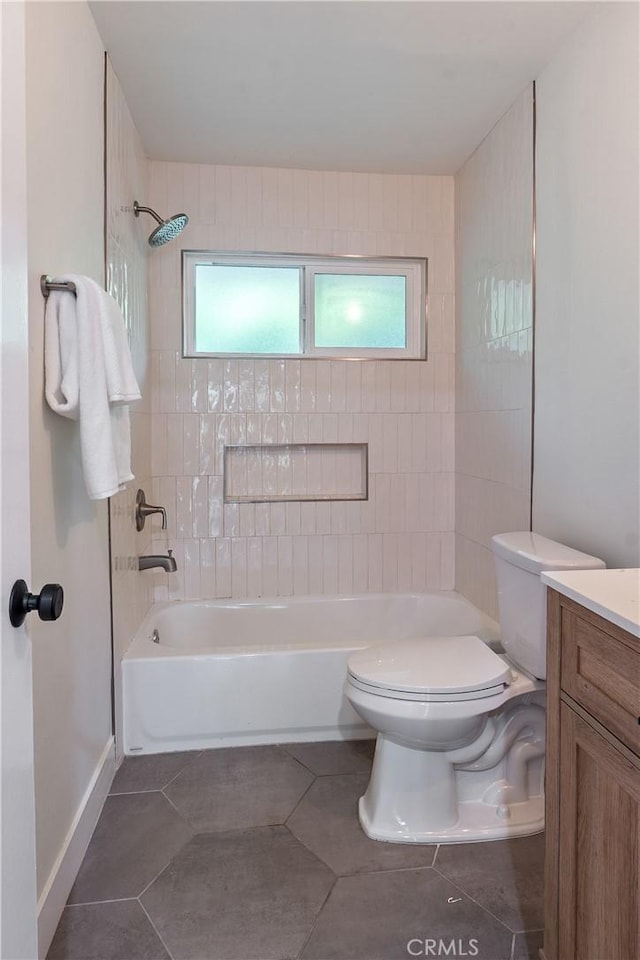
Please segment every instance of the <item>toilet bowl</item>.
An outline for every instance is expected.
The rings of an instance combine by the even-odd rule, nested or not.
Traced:
[[[503,653],[496,653],[476,636],[426,637],[381,644],[358,652],[349,659],[345,693],[355,710],[378,734],[370,783],[359,803],[359,819],[366,834],[374,839],[393,842],[466,842],[536,834],[544,827],[544,677],[546,673],[545,594],[539,575],[542,569],[582,569],[605,566],[602,561],[531,533],[502,534],[491,541],[496,560]]]

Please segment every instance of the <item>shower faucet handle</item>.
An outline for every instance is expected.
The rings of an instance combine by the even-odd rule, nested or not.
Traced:
[[[146,495],[142,489],[138,489],[136,496],[136,507],[135,516],[136,530],[139,532],[144,529],[146,518],[151,515],[158,513],[162,515],[162,529],[167,530],[167,517],[165,507],[151,505],[146,502]]]

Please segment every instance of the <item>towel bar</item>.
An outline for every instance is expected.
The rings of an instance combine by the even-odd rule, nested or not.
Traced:
[[[59,282],[52,281],[47,275],[42,275],[40,279],[40,286],[42,294],[45,299],[49,296],[50,291],[54,290],[59,291],[66,291],[75,294],[76,290],[75,284],[71,281]]]

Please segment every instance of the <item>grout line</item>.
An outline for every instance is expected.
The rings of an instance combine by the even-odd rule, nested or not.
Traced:
[[[166,783],[164,785],[161,789],[162,792],[174,782],[191,764],[197,760],[206,752],[213,752],[211,751],[206,751],[203,750],[196,752],[196,755],[190,758],[178,772]]]
[[[163,938],[159,932],[153,920],[143,904],[139,898],[137,898],[139,904],[160,941],[164,947],[170,959],[170,960],[174,960],[173,955],[169,949]]]
[[[440,848],[441,844],[437,842],[436,847],[436,848],[431,866],[435,867],[436,862],[437,858]]]
[[[144,794],[157,793],[161,793],[163,788],[150,788],[146,789],[136,790],[131,790],[115,792],[110,792],[107,797],[128,796],[132,796]]]
[[[184,849],[188,843],[190,843],[193,838],[193,836],[188,840],[183,845],[163,866],[148,884],[143,889],[138,895],[137,899],[139,900],[149,889],[166,869],[170,866],[173,861]]]
[[[122,790],[110,791],[108,796],[118,796],[158,792],[163,792],[189,765],[200,757],[206,751],[195,751],[195,755],[188,760],[172,778],[160,787],[151,787],[128,790]],[[148,757],[153,755],[148,754],[143,756]],[[159,754],[159,756],[165,756],[168,754]],[[125,760],[130,758],[125,756]],[[131,757],[131,759],[136,759],[136,757]]]
[[[303,793],[290,813],[282,824],[282,825],[286,827],[290,819],[291,818],[316,782],[317,777],[313,774],[313,778]]]
[[[298,843],[333,874],[337,880],[341,875],[336,873],[336,872],[322,856],[310,847],[292,831],[290,827],[286,824],[284,824],[285,829],[289,832],[293,839]]]
[[[174,810],[180,818],[189,828],[192,832],[192,837],[196,835],[202,831],[198,831],[185,815],[181,812],[173,802],[164,792],[164,788],[160,793],[164,798]]]
[[[97,905],[113,903],[128,902],[136,900],[136,897],[126,897],[124,898],[114,898],[102,900],[86,901],[75,903],[66,903],[64,909],[76,907],[80,907],[92,905]]]
[[[338,877],[355,877],[394,873],[417,871],[431,871],[435,868],[429,865],[415,865],[404,867],[394,867],[388,868],[382,867],[366,870],[361,870],[351,873],[339,874]]]
[[[516,934],[514,933],[512,937],[511,951],[510,956],[510,960],[513,960],[515,952],[515,948]]]
[[[313,775],[314,779],[318,775],[309,767],[305,763],[294,756],[287,750],[285,744],[273,744],[273,746],[276,746],[287,758],[292,760]]]
[[[300,948],[297,954],[298,960],[302,957],[303,953],[313,934],[318,924],[325,906],[331,895],[337,883],[340,878],[336,876],[327,894],[317,912],[308,934]]]

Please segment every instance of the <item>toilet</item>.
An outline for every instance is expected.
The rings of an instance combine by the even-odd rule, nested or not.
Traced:
[[[604,568],[603,561],[530,532],[515,532],[492,537],[503,653],[495,652],[475,635],[430,637],[388,642],[359,651],[349,658],[345,694],[356,711],[378,734],[370,783],[359,804],[359,821],[368,836],[379,841],[414,843],[457,843],[537,834],[544,826],[545,677],[546,673],[546,591],[540,580],[541,571]]]

